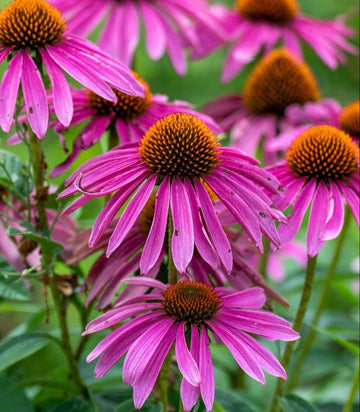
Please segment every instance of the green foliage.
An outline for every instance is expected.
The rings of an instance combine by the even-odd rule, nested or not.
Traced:
[[[13,337],[2,342],[0,346],[0,371],[5,369],[17,362],[29,356],[43,348],[52,341],[55,339],[49,335],[45,333],[37,333],[33,332]]]
[[[279,402],[284,412],[319,412],[317,408],[313,405],[312,404],[296,395],[292,394],[289,394],[284,396],[279,399]]]

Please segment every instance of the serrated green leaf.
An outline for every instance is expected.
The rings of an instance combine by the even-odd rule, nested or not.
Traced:
[[[12,300],[23,301],[29,301],[30,297],[30,292],[25,283],[22,279],[14,278],[0,278],[0,297]]]
[[[317,408],[312,404],[304,399],[296,395],[292,394],[289,394],[279,398],[279,403],[284,412],[319,412]]]
[[[13,227],[9,227],[7,231],[7,232],[9,236],[20,235],[24,237],[28,238],[34,241],[39,244],[45,253],[55,253],[59,254],[63,251],[63,247],[59,244],[49,239],[49,238],[37,235],[31,232],[23,232]]]
[[[12,194],[18,198],[23,199],[27,198],[33,187],[33,183],[32,178],[27,167],[17,156],[10,152],[4,150],[0,150],[0,184],[10,191]]]
[[[25,358],[31,355],[44,347],[54,339],[50,335],[43,333],[29,333],[21,335],[6,340],[0,344],[0,371]]]
[[[14,388],[14,384],[15,382],[5,377],[0,375],[0,400],[1,412],[12,412],[16,411],[27,412],[33,412],[35,411],[29,399],[25,395],[24,390]]]

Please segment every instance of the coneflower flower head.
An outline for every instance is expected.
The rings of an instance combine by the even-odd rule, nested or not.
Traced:
[[[137,220],[153,191],[156,190],[154,219],[141,258],[141,273],[147,273],[156,262],[163,246],[170,206],[171,215],[174,228],[171,241],[174,262],[179,272],[184,273],[192,258],[195,244],[203,259],[216,266],[218,257],[227,270],[231,271],[232,259],[230,243],[216,214],[208,189],[210,188],[241,225],[258,247],[262,250],[262,233],[279,246],[274,220],[283,219],[283,215],[274,209],[270,200],[262,191],[265,187],[274,192],[278,192],[278,182],[268,173],[257,167],[258,161],[234,149],[221,147],[214,134],[200,119],[186,113],[176,113],[161,119],[148,129],[139,144],[118,148],[88,161],[71,176],[66,183],[69,187],[59,196],[63,197],[80,191],[83,195],[68,207],[67,213],[71,212],[92,198],[116,192],[96,219],[89,242],[90,247],[94,246],[127,199],[137,190],[122,214],[109,242],[107,254],[112,254],[120,245],[128,232]]]
[[[346,133],[336,128],[322,125],[310,128],[298,136],[292,143],[286,154],[286,160],[276,166],[269,168],[282,183],[286,190],[284,199],[274,199],[274,203],[282,210],[286,209],[292,203],[293,210],[288,219],[288,226],[280,225],[279,232],[283,245],[288,244],[294,237],[299,229],[306,210],[312,201],[307,234],[307,254],[314,257],[320,250],[325,241],[335,238],[341,231],[344,218],[344,200],[348,205],[359,227],[359,150],[357,146]]]
[[[39,138],[43,138],[47,129],[49,112],[46,93],[43,82],[42,65],[46,68],[53,90],[53,98],[55,111],[61,123],[68,125],[72,117],[73,107],[69,86],[62,70],[66,72],[77,81],[107,99],[116,101],[116,97],[110,86],[119,89],[133,95],[143,95],[143,89],[132,76],[128,68],[102,52],[94,45],[67,32],[66,24],[60,12],[44,0],[14,0],[0,12],[0,62],[9,57],[9,67],[3,77],[0,88],[0,125],[7,133],[12,125],[20,81],[24,98],[26,112],[31,128]]]
[[[131,316],[137,316],[114,330],[86,357],[88,362],[101,355],[95,370],[95,375],[100,378],[126,353],[123,370],[123,381],[134,388],[134,403],[136,408],[141,408],[153,387],[165,358],[173,343],[175,343],[175,356],[180,371],[183,377],[180,390],[181,397],[185,411],[191,411],[201,393],[207,412],[212,410],[215,388],[213,365],[209,346],[211,333],[216,333],[217,339],[224,342],[241,368],[251,377],[265,384],[263,370],[275,376],[286,378],[286,373],[274,356],[248,333],[254,333],[268,340],[294,340],[300,337],[287,321],[271,313],[258,310],[265,304],[266,298],[261,288],[251,288],[237,293],[227,288],[214,288],[200,282],[186,281],[171,285],[165,285],[156,280],[145,278],[127,279],[128,284],[139,285],[143,284],[155,288],[152,292],[135,298],[109,311],[93,321],[87,326],[85,334],[94,332],[113,326]]]

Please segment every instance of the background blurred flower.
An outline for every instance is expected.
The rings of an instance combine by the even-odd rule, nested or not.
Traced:
[[[112,87],[133,95],[143,96],[143,87],[139,85],[125,65],[113,59],[91,43],[67,32],[66,24],[59,11],[54,8],[44,0],[14,0],[0,12],[0,64],[6,57],[10,59],[9,66],[2,79],[0,87],[0,126],[5,132],[9,132],[14,116],[20,82],[24,99],[27,117],[31,128],[38,138],[43,138],[47,130],[49,113],[46,93],[43,81],[42,64],[46,68],[52,87],[54,108],[59,121],[67,127],[70,123],[73,113],[73,107],[71,94],[68,82],[62,71],[63,70],[80,83],[101,96],[105,99],[116,101],[116,96],[112,90]]]
[[[135,51],[139,43],[140,33],[140,22],[143,22],[146,35],[146,48],[149,56],[154,60],[158,60],[167,51],[172,64],[178,74],[182,75],[186,73],[185,52],[186,46],[198,44],[199,40],[194,29],[194,24],[198,25],[200,30],[206,30],[217,38],[223,38],[224,34],[221,27],[209,12],[207,2],[202,0],[125,0],[121,1],[113,0],[79,0],[75,2],[71,0],[52,0],[51,2],[62,12],[68,20],[69,28],[75,33],[86,36],[97,28],[101,21],[105,19],[105,24],[102,30],[98,43],[101,48],[122,61],[127,65],[131,67]]]
[[[345,64],[344,52],[356,54],[358,50],[347,42],[347,38],[354,36],[354,31],[344,25],[344,16],[332,21],[324,21],[312,18],[299,13],[299,6],[297,0],[236,0],[235,5],[235,10],[231,11],[220,5],[214,5],[211,9],[212,13],[228,31],[232,40],[232,46],[225,61],[221,79],[225,82],[230,80],[243,69],[245,65],[253,61],[258,53],[264,51],[268,53],[280,40],[288,50],[301,59],[302,55],[300,40],[305,41],[330,68],[335,69],[339,63]],[[207,33],[202,42],[193,54],[193,58],[200,58],[224,43]]]

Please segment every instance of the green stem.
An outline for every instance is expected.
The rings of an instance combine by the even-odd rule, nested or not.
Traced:
[[[268,261],[270,253],[270,243],[269,239],[266,238],[265,237],[263,242],[264,244],[264,253],[262,254],[259,262],[258,271],[264,278],[265,280],[267,277],[267,269]]]
[[[301,342],[301,350],[288,381],[287,386],[289,392],[295,387],[299,377],[302,366],[311,347],[316,335],[316,327],[323,311],[324,307],[336,270],[337,266],[342,250],[351,218],[351,214],[349,209],[346,209],[343,227],[338,239],[336,248],[325,278],[320,296],[312,319],[310,323],[311,328],[310,328],[308,333],[303,342]]]
[[[310,298],[312,289],[316,266],[317,255],[313,257],[308,257],[305,280],[303,288],[300,302],[295,318],[293,325],[293,329],[298,332],[300,331]],[[274,397],[270,411],[272,412],[276,412],[279,407],[278,398],[283,394],[285,383],[284,379],[278,378]],[[289,364],[290,360],[296,341],[289,341],[286,345],[285,350],[281,362],[285,370],[286,370]]]
[[[360,372],[359,367],[359,359],[357,359],[357,366],[353,380],[350,392],[347,400],[342,412],[351,412],[353,407],[354,400],[358,389],[359,387],[359,376]]]
[[[84,384],[79,372],[77,363],[71,347],[70,338],[66,320],[66,310],[65,305],[62,304],[61,299],[60,293],[58,289],[55,276],[51,275],[53,276],[49,276],[49,283],[52,294],[55,307],[59,323],[61,335],[61,339],[63,351],[66,357],[67,361],[70,371],[70,376],[78,390],[81,395],[88,399],[89,395],[87,388]]]
[[[61,345],[69,366],[71,377],[80,393],[85,397],[89,399],[89,395],[80,375],[76,361],[72,351],[69,334],[66,321],[66,310],[61,301],[61,296],[57,286],[56,279],[52,270],[51,266],[53,255],[42,251],[44,265],[52,294],[60,327],[61,335]],[[38,215],[37,230],[42,231],[48,226],[45,206],[46,198],[43,191],[44,185],[45,166],[44,157],[39,140],[35,135],[29,126],[30,155],[33,168],[33,175],[36,194],[36,204]]]
[[[41,232],[47,227],[47,219],[45,209],[45,204],[46,198],[44,198],[44,181],[45,167],[44,156],[41,147],[40,141],[35,135],[29,126],[30,155],[33,169],[33,176],[36,195],[35,196],[38,215],[37,229]]]

